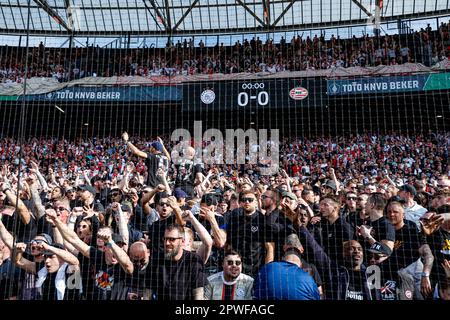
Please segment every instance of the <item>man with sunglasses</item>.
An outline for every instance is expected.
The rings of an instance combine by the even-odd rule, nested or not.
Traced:
[[[235,251],[230,251],[225,254],[222,266],[224,271],[211,275],[208,279],[208,283],[205,288],[205,300],[251,300],[254,280],[252,277],[242,273],[242,257]]]
[[[129,252],[130,259],[134,266],[134,270],[132,274],[127,276],[125,281],[127,288],[127,300],[151,300],[151,289],[152,269],[150,257],[150,251],[147,247],[143,242],[138,241],[133,243],[130,247]]]
[[[182,211],[177,202],[176,198],[170,196],[164,192],[160,192],[155,195],[156,211],[159,216],[159,219],[148,227],[148,231],[150,239],[150,245],[152,249],[152,256],[156,259],[161,259],[161,254],[163,253],[164,249],[163,235],[167,226],[177,223],[181,225],[186,225],[182,218]]]
[[[239,252],[243,258],[243,272],[252,277],[256,275],[260,267],[266,263],[273,261],[274,257],[274,243],[272,231],[267,222],[266,217],[257,208],[257,201],[255,193],[251,191],[240,192],[239,199],[240,208],[236,209],[231,212],[225,229],[226,237],[227,249]]]
[[[345,220],[350,223],[350,221],[349,221],[353,216],[357,214],[357,200],[358,198],[357,193],[350,191],[346,193],[345,198],[345,204],[340,213],[341,218]]]

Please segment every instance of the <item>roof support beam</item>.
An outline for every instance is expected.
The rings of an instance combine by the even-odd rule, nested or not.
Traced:
[[[54,10],[48,5],[46,0],[32,0],[41,8],[52,18],[60,25],[69,32],[72,32],[71,28],[69,28],[69,27],[56,11]]]
[[[177,30],[177,29],[179,26],[184,20],[187,16],[189,14],[199,1],[200,0],[195,0],[191,5],[184,13],[183,15],[178,21],[173,28],[173,30]]]
[[[171,8],[170,9],[168,0],[165,0],[166,10],[166,18],[167,28],[169,32],[172,31],[172,24],[170,12]]]
[[[368,16],[371,17],[372,15],[372,13],[359,1],[361,0],[352,0],[352,2],[356,4],[361,10],[362,11]]]
[[[288,5],[282,12],[274,22],[273,21],[272,27],[276,26],[277,24],[284,16],[294,4],[297,0],[291,0],[291,1]]]
[[[266,26],[265,22],[260,19],[246,4],[241,1],[243,0],[236,0],[236,2],[240,5],[255,18],[255,20],[259,22],[261,25],[262,26]]]
[[[154,19],[157,24],[162,23],[167,32],[169,29],[165,18],[161,13],[157,5],[154,0],[143,0],[143,2],[145,6]],[[156,19],[154,16],[151,11],[151,9],[148,5],[149,2],[151,6],[155,12],[157,16]]]

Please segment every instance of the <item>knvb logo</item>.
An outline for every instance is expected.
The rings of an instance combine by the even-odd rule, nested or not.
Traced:
[[[226,129],[225,135],[226,139],[220,130],[216,129],[208,129],[203,133],[202,121],[194,121],[194,139],[195,149],[191,148],[192,137],[189,131],[185,129],[178,129],[174,130],[171,136],[171,141],[177,143],[173,149],[171,156],[173,163],[182,163],[183,161],[196,159],[201,161],[206,164],[261,164],[260,171],[262,175],[272,175],[278,173],[279,163],[279,129],[270,129],[270,140],[267,129],[259,129],[258,132],[254,129],[249,129],[245,131],[242,129]]]

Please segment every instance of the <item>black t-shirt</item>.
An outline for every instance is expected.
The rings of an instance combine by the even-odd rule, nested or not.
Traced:
[[[450,260],[450,233],[441,228],[435,232],[430,236],[424,237],[424,241],[429,245],[432,252],[435,258],[432,269],[430,278],[434,283],[434,281],[443,282],[446,280],[446,276],[445,271],[442,266],[444,259]]]
[[[350,224],[346,222],[339,217],[333,224],[329,224],[327,220],[323,219],[320,223],[314,225],[314,236],[316,240],[331,260],[336,262],[340,265],[343,265],[343,243],[353,239],[354,231]]]
[[[148,300],[150,297],[147,296],[150,289],[151,291],[152,283],[152,277],[153,267],[150,262],[145,269],[139,270],[135,267],[132,275],[127,274],[127,276],[125,280],[125,284],[127,289],[127,300],[140,300],[145,297],[144,300]],[[129,296],[133,293],[133,297]]]
[[[197,288],[204,287],[207,283],[207,279],[204,273],[202,260],[198,255],[183,250],[183,254],[179,261],[160,260],[159,263],[155,264],[152,275],[152,287],[156,294],[156,299],[161,300],[193,300],[193,290]]]
[[[125,272],[119,263],[112,265],[106,265],[105,253],[97,248],[91,247],[90,250],[90,262],[94,269],[94,275],[92,279],[93,285],[92,296],[87,298],[94,300],[125,300],[126,296],[126,292],[124,289],[124,285],[126,276]]]
[[[41,288],[42,289],[41,298],[43,300],[49,301],[58,300],[57,297],[57,292],[55,282],[57,272],[53,272],[55,273],[48,273],[46,278]]]
[[[255,277],[260,267],[264,264],[266,251],[265,248],[265,242],[273,242],[272,231],[267,223],[266,218],[259,210],[250,216],[246,216],[241,208],[239,208],[234,210],[228,217],[229,220],[226,226],[227,239],[227,243],[242,256],[243,264],[242,273]]]
[[[386,273],[386,269],[391,273],[389,279],[395,280],[397,277],[396,272],[401,269],[409,265],[417,260],[420,256],[419,249],[423,243],[422,237],[418,231],[416,225],[414,224],[405,223],[401,229],[395,231],[395,238],[394,249],[391,255],[386,262],[385,265],[387,264],[387,268],[384,265],[383,269]]]
[[[361,219],[359,211],[348,215],[345,220],[352,226],[355,231],[356,227],[356,226],[360,226],[364,224],[367,224],[369,220],[369,218],[365,219]]]
[[[194,185],[196,175],[198,172],[202,172],[202,166],[199,164],[194,165],[194,162],[191,160],[184,160],[184,161],[175,165],[175,170],[176,168],[177,172],[175,180],[175,187],[192,186]]]
[[[176,217],[174,213],[167,218],[163,220],[159,220],[153,223],[149,228],[149,232],[150,246],[154,255],[164,251],[164,243],[163,239],[166,227],[170,225],[176,223]]]
[[[157,171],[161,168],[164,172],[168,172],[169,162],[167,157],[161,154],[157,154],[147,153],[147,157],[145,161],[146,167],[147,165],[148,175],[146,184],[151,187],[154,188],[159,184],[163,183],[162,182],[157,176]]]
[[[395,228],[384,216],[375,221],[369,221],[371,220],[366,221],[365,225],[372,228],[370,235],[380,243],[382,240],[395,241],[395,235],[396,233]],[[367,251],[371,246],[369,242],[355,232],[354,239],[358,241],[363,247],[364,251],[364,258],[366,261],[370,259],[370,255],[368,251]],[[360,226],[362,225],[357,225]]]
[[[12,234],[16,235],[16,242],[22,242],[27,243],[33,239],[37,234],[37,225],[36,221],[32,216],[29,223],[25,225],[20,217],[19,213],[16,210],[12,216],[3,215],[2,221],[8,231]]]
[[[364,295],[363,291],[364,283],[365,280],[361,272],[362,271],[354,271],[350,269],[347,269],[349,274],[349,282],[346,293],[346,300],[349,300],[360,301],[364,300]]]
[[[5,260],[0,266],[0,301],[11,297],[18,296],[19,292],[18,291],[18,287],[20,279],[23,279],[24,272],[22,270],[15,266],[10,258]]]

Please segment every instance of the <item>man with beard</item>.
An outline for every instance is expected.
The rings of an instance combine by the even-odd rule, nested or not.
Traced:
[[[183,250],[185,239],[184,227],[177,225],[170,225],[166,227],[164,234],[164,260],[160,260],[156,263],[153,271],[152,288],[156,295],[156,300],[203,300],[204,296],[204,288],[207,283],[207,279],[204,273],[204,268],[202,260],[197,254]]]
[[[225,254],[223,262],[223,271],[212,275],[208,279],[208,283],[205,288],[205,300],[252,300],[252,292],[254,279],[251,277],[242,273],[242,260],[240,255],[235,251],[230,251]]]

